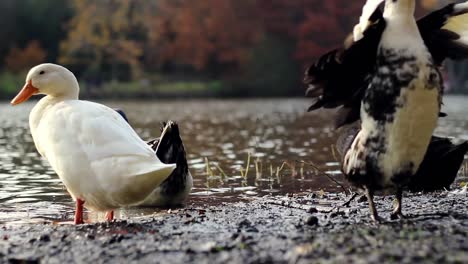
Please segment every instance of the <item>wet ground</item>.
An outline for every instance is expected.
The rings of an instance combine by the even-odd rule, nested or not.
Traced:
[[[73,218],[73,203],[55,174],[36,152],[29,131],[27,120],[31,104],[14,107],[0,103],[0,223],[0,262],[38,262],[55,263],[67,261],[84,262],[124,262],[129,261],[171,263],[189,262],[204,263],[253,263],[368,262],[468,262],[468,194],[447,192],[424,194],[410,194],[403,207],[409,218],[402,221],[387,222],[377,226],[368,221],[366,202],[353,201],[348,208],[339,206],[348,198],[342,190],[348,188],[339,171],[339,167],[332,149],[336,135],[332,127],[332,114],[327,112],[305,113],[308,104],[307,100],[289,99],[271,100],[222,100],[147,102],[106,102],[111,106],[122,108],[127,114],[132,125],[145,140],[159,135],[159,122],[172,118],[179,122],[195,184],[187,207],[170,211],[150,208],[121,209],[116,212],[118,220],[112,223],[95,223],[102,220],[102,215],[92,214],[86,215],[94,224],[75,227],[62,223]],[[438,135],[454,137],[456,142],[468,140],[467,97],[447,97],[444,110],[449,116],[440,120]],[[389,214],[392,197],[378,197],[377,204],[386,219]],[[465,163],[454,186],[455,191],[468,179]]]
[[[114,222],[79,226],[46,224],[26,225],[3,225],[0,230],[0,261],[14,263],[62,263],[66,262],[91,263],[300,263],[454,263],[468,263],[468,196],[466,191],[459,193],[446,192],[427,194],[412,194],[404,200],[407,219],[387,222],[377,225],[370,222],[367,213],[367,203],[355,199],[348,207],[339,206],[348,198],[342,194],[318,193],[280,197],[267,196],[246,202],[228,203],[203,207],[191,206],[181,209],[161,212],[153,215]],[[383,217],[389,218],[391,198],[378,197],[376,201]]]

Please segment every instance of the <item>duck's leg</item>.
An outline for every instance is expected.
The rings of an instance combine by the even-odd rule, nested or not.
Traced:
[[[391,219],[393,220],[398,219],[403,219],[404,217],[404,215],[402,213],[402,197],[403,191],[401,187],[398,187],[396,194],[396,198],[394,202],[394,207],[393,211],[391,215]]]
[[[105,216],[108,222],[109,220],[109,222],[112,221],[114,218],[114,212],[113,210],[111,211],[106,212]]]
[[[365,194],[368,200],[369,207],[371,219],[376,223],[380,223],[381,222],[381,218],[378,215],[377,211],[375,207],[374,200],[373,202],[374,195],[373,191],[369,189],[370,188],[366,186],[364,189],[365,190]]]
[[[86,202],[78,198],[76,200],[76,206],[75,210],[74,223],[77,224],[84,224],[83,215],[83,204]]]

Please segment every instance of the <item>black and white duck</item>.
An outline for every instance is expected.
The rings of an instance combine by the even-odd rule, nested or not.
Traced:
[[[188,163],[186,157],[186,151],[180,136],[178,124],[170,120],[162,124],[161,129],[161,136],[147,142],[161,162],[171,164],[176,164],[176,168],[172,172],[144,201],[139,204],[139,206],[160,207],[175,207],[184,205],[189,195],[193,185],[193,179],[188,167]],[[115,110],[128,122],[128,118],[120,108]]]
[[[338,127],[358,121],[359,129],[344,156],[342,170],[350,182],[364,191],[368,199],[371,217],[375,222],[380,220],[373,201],[374,191],[395,192],[397,202],[391,215],[391,219],[402,218],[402,195],[404,187],[416,173],[425,156],[440,114],[440,107],[442,102],[443,82],[439,68],[447,58],[454,59],[465,59],[468,54],[468,2],[449,5],[428,15],[417,21],[414,18],[415,0],[386,0],[383,14],[378,7],[384,0],[368,0],[363,8],[363,12],[358,23],[354,28],[352,36],[347,39],[343,48],[336,49],[324,55],[306,71],[305,81],[308,85],[307,95],[317,100],[309,109],[310,111],[320,108],[333,108],[340,107],[336,123]]]

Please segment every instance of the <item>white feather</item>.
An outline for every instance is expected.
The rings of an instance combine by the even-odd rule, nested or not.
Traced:
[[[468,13],[452,17],[449,18],[447,22],[442,28],[451,31],[460,35],[460,39],[459,39],[455,41],[466,45],[468,45]],[[463,5],[466,5],[467,10],[464,12],[468,12],[468,1],[467,3],[463,3]]]
[[[353,32],[354,40],[355,42],[363,38],[365,32],[369,26],[369,20],[372,15],[381,3],[385,1],[386,0],[368,0],[364,6],[363,7],[362,13],[360,17],[359,22],[354,28]]]
[[[467,12],[468,10],[468,1],[465,1],[467,2],[456,4],[454,6],[454,10],[456,14],[462,14]]]

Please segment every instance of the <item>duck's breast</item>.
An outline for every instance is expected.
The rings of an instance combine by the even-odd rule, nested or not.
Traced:
[[[362,105],[361,113],[364,145],[367,150],[366,160],[368,173],[380,173],[384,175],[384,185],[391,182],[400,182],[406,180],[398,177],[407,178],[416,172],[423,158],[433,132],[437,123],[438,114],[440,110],[440,93],[441,85],[439,73],[430,60],[412,55],[405,55],[389,50],[383,49],[381,56],[381,63],[367,92]]]

